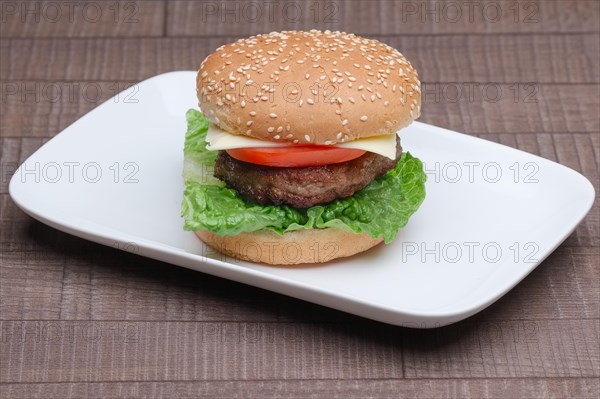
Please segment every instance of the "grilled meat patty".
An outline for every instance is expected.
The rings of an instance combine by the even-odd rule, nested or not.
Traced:
[[[225,182],[229,187],[233,188],[243,197],[262,205],[287,205],[297,208],[305,208],[352,196],[356,192],[367,186],[375,177],[383,175],[397,164],[402,151],[398,136],[396,142],[396,156],[394,160],[377,154],[368,152],[353,160],[345,162],[320,166],[293,168],[263,166],[236,160],[224,151],[219,151],[214,171],[214,175]]]

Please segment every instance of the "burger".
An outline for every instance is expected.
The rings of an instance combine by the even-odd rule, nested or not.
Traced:
[[[192,231],[211,248],[233,258],[262,263],[282,265],[323,262],[363,252],[383,242],[390,244],[424,200],[426,176],[421,161],[402,149],[397,133],[420,115],[421,93],[417,72],[402,54],[384,43],[348,33],[312,30],[276,32],[249,37],[220,47],[202,62],[196,80],[200,111],[192,109],[186,114],[188,126],[184,146],[184,173],[185,187],[182,211],[185,229]]]

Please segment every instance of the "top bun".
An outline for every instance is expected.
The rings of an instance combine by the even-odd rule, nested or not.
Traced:
[[[229,133],[250,136],[263,140],[301,144],[334,144],[371,136],[391,134],[408,125],[420,115],[421,93],[417,72],[401,53],[384,43],[347,33],[311,30],[310,32],[298,31],[286,31],[254,36],[220,47],[202,62],[197,78],[197,91],[200,107],[210,121]]]

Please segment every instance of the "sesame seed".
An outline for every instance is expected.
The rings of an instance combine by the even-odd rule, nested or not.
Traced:
[[[312,105],[314,104],[314,100],[313,100],[310,98],[308,98],[307,101],[308,104]]]
[[[240,103],[240,105],[243,109],[246,105],[246,103],[243,99]]]
[[[323,143],[326,145],[330,145],[333,144],[331,140],[327,140]]]
[[[277,129],[277,132],[280,133],[283,131],[283,126],[279,126]]]
[[[250,113],[249,111],[250,116],[256,116],[257,113],[255,111],[251,111]]]
[[[304,137],[305,141],[310,142],[311,140],[310,136],[309,135],[305,135]]]
[[[348,80],[354,82],[357,80],[355,77],[348,77]]]
[[[368,117],[366,115],[362,115],[364,116],[361,116],[360,120],[364,122],[365,121],[367,121]]]
[[[349,97],[349,101],[353,104],[355,104],[355,101],[353,97]]]
[[[253,123],[253,121],[248,121],[246,124],[248,127],[252,125]]]
[[[277,140],[281,138],[280,135],[276,135],[272,138]]]
[[[266,130],[270,133],[271,133],[276,129],[274,127],[270,127]]]
[[[342,126],[343,124],[344,126],[348,124],[348,120],[346,119],[345,118],[342,122]]]
[[[338,140],[342,138],[343,133],[342,132],[338,132],[340,133],[337,133],[336,137]]]
[[[247,130],[246,133],[246,135],[250,135],[252,132],[252,130]]]

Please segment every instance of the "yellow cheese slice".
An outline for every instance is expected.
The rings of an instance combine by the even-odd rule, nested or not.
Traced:
[[[283,147],[292,145],[293,144],[270,142],[272,141],[265,141],[250,137],[230,134],[213,124],[209,124],[206,140],[209,144],[207,150],[223,150],[239,148],[272,147]],[[349,142],[332,145],[334,147],[364,150],[375,153],[395,160],[396,150],[396,134],[386,135],[376,136],[354,140]]]

